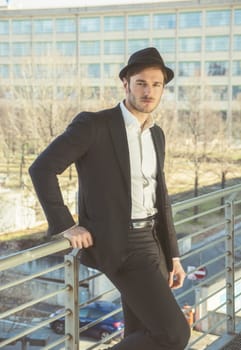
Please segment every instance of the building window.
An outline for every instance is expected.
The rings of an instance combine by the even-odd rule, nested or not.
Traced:
[[[13,93],[15,98],[20,98],[24,97],[25,101],[26,99],[30,99],[34,96],[33,92],[33,89],[30,88],[30,86],[24,85],[18,85],[13,87],[14,89],[14,93]]]
[[[76,54],[76,42],[70,41],[63,42],[58,41],[60,42],[56,42],[56,49],[59,54],[63,56],[72,56]]]
[[[189,77],[192,76],[200,76],[201,64],[199,61],[194,61],[190,62],[179,62],[179,67],[178,72],[179,76]]]
[[[40,19],[38,20],[34,20],[33,24],[34,32],[34,33],[39,34],[41,34],[52,33],[53,29],[53,24],[51,19]]]
[[[164,14],[154,14],[153,19],[153,29],[157,29],[155,30],[162,29],[172,29],[176,28],[176,14],[172,13],[166,13]]]
[[[0,65],[0,78],[9,78],[9,71],[10,73],[9,69],[9,65],[5,64],[1,64],[3,65]]]
[[[207,95],[207,99],[209,100],[222,101],[226,101],[228,98],[228,87],[226,86],[210,86],[210,91]]]
[[[9,24],[8,20],[1,20],[0,23],[0,34],[5,35],[9,33]]]
[[[180,37],[182,38],[179,38],[179,48],[180,52],[200,52],[201,50],[201,39],[200,37],[196,37],[184,38]]]
[[[234,35],[234,50],[239,51],[241,51],[241,35]]]
[[[12,28],[13,34],[31,34],[31,21],[29,20],[13,20],[12,24]]]
[[[34,75],[34,68],[29,64],[14,64],[13,67],[13,74],[14,78],[22,78],[20,79],[26,78],[24,79],[28,78],[28,79],[33,77]]]
[[[175,62],[171,61],[173,62],[165,62],[166,66],[170,68],[175,72],[176,66]]]
[[[241,9],[236,9],[234,12],[234,21],[235,25],[241,25]]]
[[[67,99],[76,99],[77,96],[77,92],[75,87],[73,86],[57,86],[56,97],[58,100]]]
[[[239,75],[237,76],[241,75],[241,60],[237,61],[233,61],[233,67],[232,65],[233,71],[233,75]]]
[[[228,75],[228,69],[229,65],[228,61],[209,61],[205,63],[205,67],[206,75],[209,76],[223,76]]]
[[[13,67],[13,74],[14,78],[26,78],[30,76],[28,75],[24,66],[25,65],[18,64],[14,64]]]
[[[76,23],[75,19],[63,18],[59,18],[57,19],[56,20],[56,32],[59,33],[74,33],[76,30]]]
[[[174,86],[170,86],[169,83],[166,87],[165,85],[164,93],[164,97],[165,101],[174,101],[175,99],[175,95]]]
[[[149,45],[149,40],[147,39],[130,39],[132,40],[128,40],[128,54],[131,54],[136,51],[143,49]]]
[[[182,28],[186,28],[201,27],[202,25],[202,13],[200,12],[189,12],[185,13],[180,13],[179,16],[179,27]]]
[[[104,30],[105,32],[109,32],[113,31],[114,32],[119,31],[123,32],[125,27],[125,20],[123,16],[108,16],[104,17]]]
[[[9,43],[1,43],[0,41],[0,56],[9,56]]]
[[[100,55],[100,41],[80,41],[80,55],[83,56],[87,56]]]
[[[185,89],[187,88],[180,86],[178,88],[178,99],[179,101],[183,100],[187,100],[186,92]]]
[[[241,86],[233,86],[232,89],[232,96],[233,100],[237,100],[237,99],[241,100]]]
[[[51,55],[52,53],[52,42],[34,42],[33,45],[33,49],[34,55],[39,56],[44,56]]]
[[[47,86],[45,85],[43,89],[43,85],[41,86],[35,86],[33,90],[31,89],[29,93],[29,98],[33,98],[33,97],[38,100],[45,100],[43,101],[47,100],[45,99],[52,100],[54,95],[53,87],[51,86]],[[27,91],[26,92],[27,94]]]
[[[104,42],[104,54],[107,55],[123,55],[124,53],[125,48],[125,44],[124,40],[107,40],[105,41]]]
[[[100,17],[90,17],[88,18],[81,18],[80,21],[80,31],[83,32],[100,32]]]
[[[95,99],[99,99],[100,97],[100,87],[96,86],[89,87],[87,86],[80,92],[81,94],[82,97],[83,95],[83,99],[90,100]]]
[[[117,99],[121,99],[123,95],[122,90],[123,89],[121,89],[116,86],[108,86],[104,87],[104,98],[109,100],[114,99],[115,102]]]
[[[132,31],[141,30],[148,30],[149,28],[149,15],[135,15],[131,16],[128,16],[128,30]]]
[[[178,89],[178,97],[179,101],[188,101],[191,103],[193,103],[194,99],[195,101],[197,100],[197,96],[200,96],[200,86],[179,86]]]
[[[31,54],[31,46],[30,42],[13,42],[12,46],[12,50],[13,56],[30,56]]]
[[[65,78],[69,78],[67,79],[73,78],[77,78],[77,68],[75,64],[67,64],[63,63],[65,64],[59,64],[55,65],[55,70],[56,78],[60,79]]]
[[[206,26],[228,26],[230,23],[230,11],[228,10],[220,10],[216,11],[207,11],[206,16]]]
[[[160,39],[154,38],[153,40],[153,44],[160,52],[167,53],[174,53],[176,48],[175,39],[173,38],[164,38]]]
[[[100,78],[100,64],[96,64],[98,63],[94,64],[89,64],[87,68],[88,73],[88,77],[93,78]]]
[[[80,73],[81,77],[88,78],[100,78],[100,65],[99,63],[95,63],[93,64],[82,64],[80,67]]]
[[[115,63],[105,63],[104,66],[104,77],[107,78],[116,78],[118,75],[120,71],[124,65],[125,64]]]
[[[52,74],[53,70],[52,65],[44,64],[38,64],[34,66],[33,74],[35,79],[41,79],[52,78]]]
[[[206,51],[212,52],[219,51],[228,51],[229,49],[229,37],[227,36],[208,36],[210,37],[206,37]]]

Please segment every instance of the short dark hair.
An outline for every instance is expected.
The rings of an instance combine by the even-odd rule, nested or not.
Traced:
[[[166,71],[161,69],[160,65],[156,64],[158,65],[152,64],[154,65],[146,64],[138,64],[130,67],[129,68],[126,73],[125,76],[125,77],[128,81],[129,82],[131,76],[135,75],[139,73],[146,68],[159,68],[162,72],[164,76],[164,82],[166,82],[167,76]]]

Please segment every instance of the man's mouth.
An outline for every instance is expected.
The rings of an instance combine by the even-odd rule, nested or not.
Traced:
[[[145,103],[150,103],[154,101],[152,98],[142,98],[141,101]]]

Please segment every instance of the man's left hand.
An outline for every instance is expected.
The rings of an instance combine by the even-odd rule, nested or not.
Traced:
[[[186,276],[186,274],[179,259],[173,259],[173,269],[169,274],[169,284],[170,288],[175,289],[177,289],[183,286],[184,280]]]

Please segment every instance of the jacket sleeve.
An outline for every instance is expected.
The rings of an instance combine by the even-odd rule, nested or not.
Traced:
[[[159,136],[158,138],[159,142],[158,141],[159,149],[160,171],[158,175],[159,177],[159,182],[160,186],[157,193],[158,197],[158,202],[161,209],[162,207],[162,214],[159,221],[162,221],[164,229],[167,232],[169,252],[168,254],[170,258],[179,256],[179,252],[177,238],[173,220],[172,213],[171,203],[166,184],[164,169],[165,153],[165,136],[163,130],[157,126],[157,132]]]
[[[179,257],[179,250],[178,246],[177,237],[174,225],[172,213],[171,203],[170,198],[168,194],[168,191],[166,185],[164,172],[163,175],[163,184],[165,196],[165,216],[167,229],[169,236],[171,253],[171,257]]]
[[[30,167],[29,171],[35,190],[48,222],[49,227],[48,232],[50,235],[59,233],[74,225],[75,223],[73,218],[63,199],[57,176],[63,172],[67,167],[78,159],[79,159],[87,152],[93,138],[93,124],[91,115],[87,113],[80,113],[67,128],[64,133],[57,137],[37,158]]]

